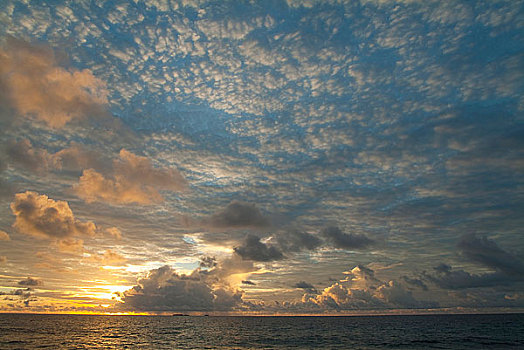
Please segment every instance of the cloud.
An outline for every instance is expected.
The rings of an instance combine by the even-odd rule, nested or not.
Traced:
[[[5,151],[8,158],[9,162],[34,172],[42,172],[46,171],[51,167],[53,167],[53,160],[51,155],[45,150],[33,147],[31,143],[28,139],[23,139],[18,141],[12,140],[8,141]]]
[[[266,262],[276,260],[280,260],[284,258],[284,256],[280,250],[276,247],[267,245],[261,242],[259,237],[248,233],[242,245],[234,248],[235,253],[242,257],[242,259],[249,260]]]
[[[116,227],[110,227],[105,230],[106,233],[118,240],[122,239],[122,234],[120,230]]]
[[[100,115],[104,113],[104,106],[107,102],[107,93],[104,82],[94,76],[90,70],[65,69],[59,66],[57,60],[52,51],[41,46],[32,45],[12,38],[8,38],[5,47],[0,50],[0,90],[9,104],[22,116],[35,118],[44,122],[54,128],[60,128],[72,120],[85,118],[91,115]]]
[[[22,139],[20,140],[9,140],[6,145],[4,151],[7,161],[11,164],[37,173],[41,173],[49,171],[76,171],[89,168],[93,168],[100,169],[107,168],[107,161],[105,157],[93,151],[86,149],[86,147],[74,142],[71,143],[70,147],[61,150],[53,154],[42,148],[34,147],[28,139]]]
[[[242,280],[241,283],[245,285],[256,285],[256,283],[252,282],[254,281],[246,280]]]
[[[71,209],[66,201],[56,201],[38,193],[30,191],[23,193],[19,193],[15,195],[15,199],[11,204],[11,209],[16,218],[13,227],[22,233],[45,238],[64,239],[73,236],[91,236],[95,235],[96,227],[94,223],[89,221],[85,222],[79,220],[75,218]]]
[[[342,232],[339,228],[334,226],[326,227],[321,233],[335,248],[346,249],[363,249],[375,243],[375,241],[362,234],[346,233]]]
[[[207,268],[212,268],[218,265],[215,257],[208,256],[204,256],[200,258],[200,267]]]
[[[18,285],[22,286],[26,286],[31,287],[44,285],[42,281],[31,277],[27,277],[27,278],[18,282]]]
[[[471,273],[460,269],[456,270],[449,265],[442,263],[434,268],[435,272],[434,274],[424,272],[421,277],[445,289],[458,289],[481,288],[501,286],[509,286],[524,281],[524,264],[519,258],[505,251],[498,246],[496,242],[486,237],[478,237],[474,234],[467,234],[462,236],[457,246],[461,255],[471,261],[496,271],[492,272],[477,274]]]
[[[126,258],[118,253],[111,249],[107,249],[104,253],[100,254],[93,254],[91,257],[92,260],[97,262],[103,265],[120,266],[125,264],[127,260]]]
[[[521,275],[509,275],[499,271],[491,273],[475,274],[462,270],[455,270],[450,267],[446,270],[436,270],[436,274],[423,273],[422,278],[437,285],[441,288],[454,290],[457,289],[480,288],[500,286],[509,286],[524,281],[524,277]]]
[[[66,238],[67,239],[62,239],[58,241],[57,241],[56,245],[59,251],[67,253],[80,254],[84,253],[84,241],[80,239]]]
[[[392,280],[386,282],[378,280],[374,275],[374,271],[368,267],[360,265],[344,273],[349,277],[326,288],[320,293],[316,295],[304,294],[302,298],[302,306],[311,306],[330,309],[348,310],[365,309],[398,308],[407,308],[436,307],[437,303],[416,300],[410,291],[405,290],[399,282]]]
[[[417,300],[413,296],[411,292],[404,289],[398,282],[392,280],[379,286],[374,294],[374,297],[390,305],[399,307],[408,308],[428,307],[428,305]],[[437,305],[432,305],[433,307]]]
[[[309,293],[318,293],[315,287],[311,284],[307,282],[303,281],[299,281],[293,285],[294,288],[303,289],[307,291]]]
[[[2,264],[7,263],[7,257],[5,256],[0,256],[0,263]]]
[[[83,145],[73,142],[72,142],[68,148],[65,148],[53,154],[53,165],[55,169],[67,171],[67,170],[76,171],[90,168],[97,169],[105,169],[110,165],[110,161],[103,155],[87,148]]]
[[[4,231],[0,230],[0,241],[8,241],[10,240],[10,236]]]
[[[24,289],[17,289],[6,292],[0,291],[0,295],[7,296],[16,296],[20,298],[21,299],[27,299],[31,297],[32,295],[31,293],[32,289],[30,288],[26,288]],[[13,300],[8,298],[4,300]]]
[[[128,204],[132,203],[147,204],[162,202],[163,198],[159,190],[179,191],[187,188],[187,184],[185,180],[177,170],[169,168],[155,168],[148,158],[135,155],[127,150],[122,149],[119,155],[119,159],[113,162],[114,173],[112,178],[107,178],[100,173],[93,169],[84,170],[78,184],[73,187],[78,196],[89,203],[99,201],[115,204]]]
[[[467,234],[462,237],[457,246],[462,255],[472,261],[509,275],[524,275],[524,263],[517,257],[501,249],[496,243],[496,242],[486,237],[478,237],[474,234]]]
[[[219,228],[244,228],[248,227],[257,228],[262,228],[270,225],[269,219],[262,214],[259,208],[254,205],[238,201],[230,202],[225,209],[212,215],[212,216],[203,220],[203,223],[208,226]]]
[[[416,278],[412,278],[408,276],[402,276],[403,280],[407,283],[417,287],[425,291],[429,290],[428,289],[427,285],[420,279]]]
[[[130,310],[143,311],[199,311],[230,310],[239,306],[242,302],[242,296],[240,292],[227,290],[222,288],[213,288],[205,279],[205,275],[202,275],[198,269],[189,275],[179,274],[168,266],[164,266],[157,269],[151,270],[145,278],[140,279],[134,287],[124,292],[122,299],[123,303],[119,307]]]
[[[284,252],[298,252],[304,250],[313,250],[319,247],[323,242],[318,237],[307,232],[302,231],[294,229],[282,232],[275,235],[274,240],[280,249]]]

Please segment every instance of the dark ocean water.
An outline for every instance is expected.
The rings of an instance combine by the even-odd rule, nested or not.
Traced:
[[[38,348],[61,349],[270,349],[308,349],[312,348],[331,349],[524,349],[524,314],[486,315],[451,315],[340,317],[199,317],[113,316],[0,314],[0,349],[34,349]]]

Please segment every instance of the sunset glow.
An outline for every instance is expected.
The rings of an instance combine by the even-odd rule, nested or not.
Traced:
[[[524,311],[524,75],[523,2],[519,0],[441,1],[370,0],[172,1],[7,1],[0,8],[0,313],[136,315],[357,315],[512,312]]]

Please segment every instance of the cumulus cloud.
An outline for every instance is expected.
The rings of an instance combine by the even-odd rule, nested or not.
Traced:
[[[305,294],[302,298],[302,305],[304,306],[342,310],[384,308],[407,308],[436,307],[437,303],[416,300],[410,291],[407,291],[399,282],[392,280],[384,282],[377,279],[374,274],[374,271],[368,267],[360,265],[344,273],[349,277],[326,288],[320,293],[313,295],[309,293]]]
[[[95,235],[96,227],[94,223],[89,221],[84,222],[75,218],[71,209],[66,201],[56,201],[38,193],[30,191],[23,193],[19,193],[15,195],[15,199],[11,204],[11,209],[16,218],[13,227],[22,233],[39,237],[57,239],[63,239],[78,235],[83,236],[91,236]]]
[[[335,248],[346,249],[363,249],[375,243],[373,240],[362,234],[346,233],[342,232],[337,226],[331,226],[326,228],[321,232],[325,239],[329,241]]]
[[[122,237],[122,232],[116,227],[110,227],[105,230],[106,233],[118,240],[120,240]]]
[[[223,228],[246,228],[244,227],[261,228],[266,227],[270,225],[269,219],[263,215],[259,208],[253,204],[246,203],[238,201],[230,202],[225,209],[214,214],[210,217],[203,220],[204,224],[212,227]]]
[[[103,107],[107,102],[107,93],[104,82],[94,76],[90,70],[67,69],[60,67],[56,58],[52,51],[43,47],[28,44],[9,37],[4,48],[0,49],[0,90],[4,94],[3,98],[21,115],[43,121],[53,128],[61,128],[67,123],[75,119],[83,119],[90,115],[101,115],[104,111]]]
[[[462,237],[457,246],[461,254],[468,259],[472,261],[509,275],[524,275],[524,262],[510,253],[505,251],[498,246],[496,242],[486,237],[478,237],[473,234],[467,234]]]
[[[242,257],[243,259],[248,260],[267,262],[269,261],[280,260],[284,258],[284,256],[280,250],[277,247],[265,244],[266,243],[261,242],[259,237],[248,233],[242,245],[234,248],[235,253]]]
[[[238,306],[242,303],[242,296],[241,292],[228,290],[221,288],[214,288],[211,284],[206,281],[206,275],[197,270],[189,275],[179,274],[168,266],[164,266],[157,269],[151,270],[145,278],[139,279],[136,286],[129,290],[124,292],[122,299],[123,303],[119,306],[125,309],[141,311],[200,311],[231,310]]]
[[[18,282],[18,285],[22,286],[26,286],[30,287],[39,286],[43,285],[43,281],[31,277],[27,277],[27,278]]]
[[[119,158],[113,162],[114,173],[112,178],[106,178],[105,176],[93,169],[86,169],[83,173],[74,189],[78,196],[88,202],[100,201],[115,204],[128,204],[132,203],[147,204],[162,202],[163,198],[159,191],[160,190],[178,191],[183,190],[187,187],[187,183],[180,173],[176,170],[171,168],[155,168],[149,159],[145,157],[138,156],[122,148],[119,155]]]
[[[10,236],[4,231],[0,230],[0,241],[8,241],[10,240]]]

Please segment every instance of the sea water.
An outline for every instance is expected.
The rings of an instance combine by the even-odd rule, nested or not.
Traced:
[[[524,349],[524,314],[467,315],[380,316],[290,317],[211,316],[207,317],[185,316],[112,316],[0,314],[0,349],[193,349],[400,349]]]

